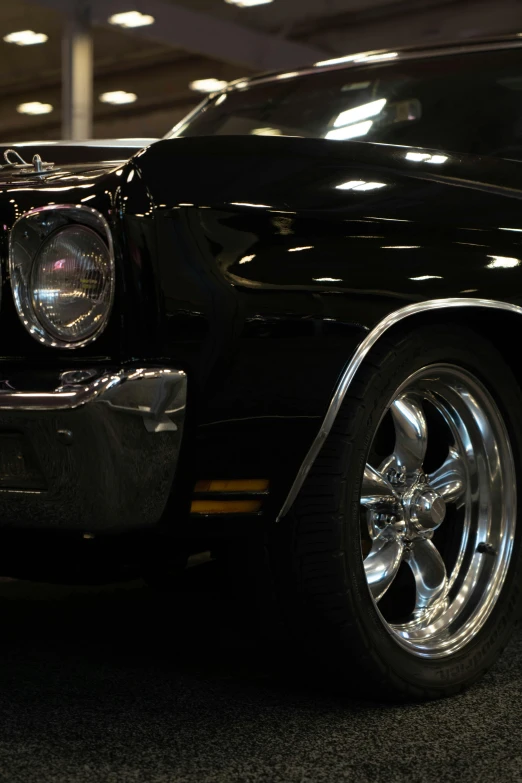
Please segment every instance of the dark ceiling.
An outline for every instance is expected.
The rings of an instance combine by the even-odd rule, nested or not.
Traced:
[[[148,8],[152,3],[182,7],[187,11],[204,13],[206,21],[227,23],[232,34],[241,37],[241,30],[263,32],[274,47],[290,42],[306,45],[326,58],[357,51],[411,44],[433,44],[439,40],[462,39],[522,31],[522,3],[517,0],[480,1],[446,0],[278,0],[249,9],[240,8],[220,0],[151,0],[143,2],[129,0],[126,8]],[[94,136],[98,138],[120,136],[161,136],[202,98],[188,88],[191,81],[211,77],[230,80],[255,72],[255,59],[240,62],[234,49],[217,56],[211,40],[207,38],[208,55],[203,35],[196,43],[176,28],[158,30],[156,37],[143,37],[144,30],[129,31],[97,23],[93,28],[94,60]],[[15,3],[0,0],[0,141],[61,138],[61,41],[65,16],[56,9],[67,6],[67,0],[36,0]],[[3,42],[3,35],[25,28],[44,33],[50,38],[45,44],[21,47]],[[99,95],[110,90],[126,90],[137,94],[139,100],[127,106],[110,106],[99,101]],[[53,105],[52,114],[29,117],[17,112],[18,104],[37,100]]]

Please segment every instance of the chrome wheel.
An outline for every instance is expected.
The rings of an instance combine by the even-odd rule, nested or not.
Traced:
[[[427,367],[411,375],[395,394],[376,432],[364,472],[361,496],[361,527],[365,574],[371,594],[385,627],[404,648],[426,659],[452,654],[466,645],[486,621],[497,600],[506,577],[514,539],[516,516],[516,475],[508,436],[501,414],[487,389],[471,373],[448,363]]]

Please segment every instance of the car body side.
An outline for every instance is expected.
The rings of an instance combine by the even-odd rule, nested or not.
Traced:
[[[15,313],[6,273],[1,320],[10,339],[3,350],[6,378],[28,385],[28,375],[92,366],[166,366],[186,372],[188,382],[187,412],[177,473],[163,513],[156,522],[181,535],[192,535],[202,523],[218,521],[189,515],[196,481],[218,479],[268,479],[271,490],[253,524],[275,519],[318,432],[343,373],[358,346],[378,323],[395,311],[412,304],[450,298],[488,299],[522,305],[522,176],[519,162],[436,151],[447,158],[441,166],[407,158],[408,147],[295,138],[226,137],[165,139],[141,151],[126,163],[115,163],[91,174],[54,175],[55,182],[8,183],[4,189],[14,199],[4,206],[4,259],[10,226],[32,208],[49,205],[50,189],[55,205],[83,203],[106,217],[113,233],[117,271],[116,301],[107,330],[94,344],[74,352],[41,347],[24,330]],[[479,306],[467,309],[463,319],[478,319],[488,331],[488,316]],[[519,315],[509,320],[510,337],[517,343],[522,325]],[[376,185],[365,190],[352,189],[355,181]],[[438,319],[461,317],[441,309]]]
[[[217,137],[168,140],[154,145],[131,162],[137,173],[128,186],[125,219],[130,245],[145,248],[144,270],[154,266],[155,296],[138,337],[142,356],[167,357],[188,371],[192,409],[186,445],[190,470],[186,488],[203,479],[268,477],[272,492],[266,508],[268,518],[277,514],[323,419],[344,370],[362,340],[387,315],[412,303],[456,297],[521,303],[520,163],[446,153],[444,167],[408,160],[406,148],[360,143],[341,144],[319,140],[284,138]],[[361,191],[345,189],[348,182],[378,183],[380,187]],[[438,318],[456,318],[449,310]]]

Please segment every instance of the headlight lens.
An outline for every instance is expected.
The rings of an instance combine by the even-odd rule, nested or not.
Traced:
[[[103,328],[111,311],[114,284],[112,258],[108,247],[96,232],[84,226],[75,225],[60,229],[50,236],[43,245],[34,260],[31,277],[32,303],[35,315],[45,332],[57,340],[74,343],[87,339]]]

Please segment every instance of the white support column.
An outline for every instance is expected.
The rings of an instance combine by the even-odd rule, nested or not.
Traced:
[[[64,28],[62,58],[62,80],[63,84],[62,111],[62,139],[67,140],[84,140],[92,137],[92,103],[93,81],[93,64],[90,3],[78,2],[66,19]]]

